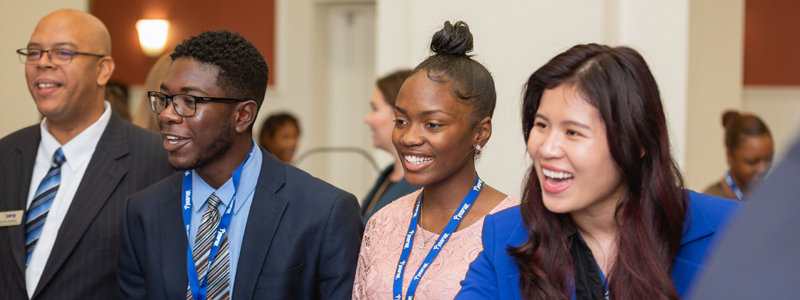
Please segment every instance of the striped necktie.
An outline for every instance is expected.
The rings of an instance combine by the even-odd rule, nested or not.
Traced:
[[[228,234],[224,235],[222,242],[208,273],[206,269],[211,247],[220,222],[220,216],[218,208],[221,201],[213,192],[208,199],[208,206],[202,217],[200,226],[198,229],[193,251],[193,256],[199,282],[202,282],[208,274],[207,295],[207,299],[211,300],[226,299],[230,299],[229,284],[230,275],[228,243]],[[193,296],[189,287],[187,287],[187,300],[193,300]]]
[[[60,185],[61,177],[61,166],[66,160],[60,147],[53,155],[52,164],[50,168],[38,187],[26,215],[25,231],[26,233],[26,266],[30,261],[31,257],[37,243],[56,194]]]

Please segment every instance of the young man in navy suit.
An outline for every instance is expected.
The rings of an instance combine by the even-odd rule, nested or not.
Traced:
[[[126,207],[123,222],[123,238],[118,271],[122,299],[350,299],[353,279],[363,230],[358,203],[354,196],[279,161],[257,146],[252,138],[252,127],[266,91],[268,71],[264,58],[251,43],[236,33],[221,30],[202,33],[179,44],[172,55],[173,62],[159,91],[148,92],[152,110],[159,114],[158,120],[170,164],[183,171],[131,197]]]

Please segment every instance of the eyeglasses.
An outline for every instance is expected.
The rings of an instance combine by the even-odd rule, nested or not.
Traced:
[[[32,49],[23,48],[15,51],[19,54],[20,61],[24,64],[33,65],[38,63],[41,58],[43,53],[46,53],[51,62],[55,65],[66,65],[71,63],[73,56],[78,55],[84,55],[97,57],[101,58],[106,56],[104,55],[94,54],[74,51],[67,49],[61,49],[57,48],[48,50]]]
[[[147,93],[151,108],[155,113],[160,114],[166,109],[170,102],[172,102],[174,108],[178,115],[185,117],[190,117],[194,115],[196,111],[196,103],[204,101],[211,102],[234,103],[248,101],[246,100],[234,99],[230,98],[204,97],[193,96],[184,94],[168,95],[159,92],[151,91]]]

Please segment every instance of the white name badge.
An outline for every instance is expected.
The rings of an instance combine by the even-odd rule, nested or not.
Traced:
[[[14,211],[10,211],[0,212],[0,227],[14,226],[19,225],[22,223],[24,212],[23,210],[16,210]]]

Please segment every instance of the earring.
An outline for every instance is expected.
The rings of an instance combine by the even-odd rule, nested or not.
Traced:
[[[480,145],[476,145],[475,148],[478,152],[479,151],[481,150],[481,146]]]

